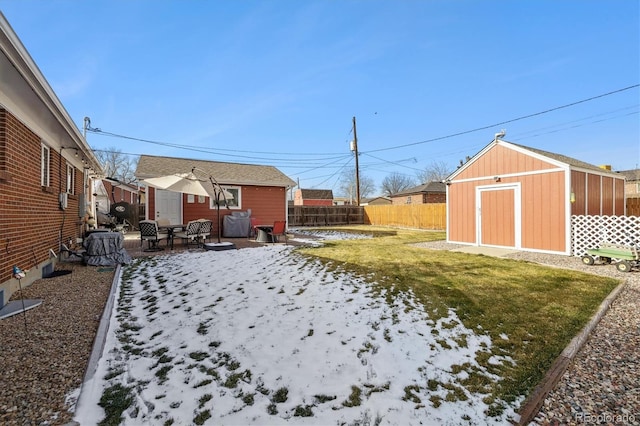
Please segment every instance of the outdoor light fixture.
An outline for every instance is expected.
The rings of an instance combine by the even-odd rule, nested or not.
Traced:
[[[570,201],[571,203],[575,203],[576,199],[576,197],[574,191],[572,190],[570,194]]]

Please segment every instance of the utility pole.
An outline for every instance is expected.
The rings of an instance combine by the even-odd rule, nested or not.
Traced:
[[[354,151],[355,157],[355,166],[356,200],[356,205],[359,206],[360,204],[360,190],[359,171],[357,139],[356,124],[356,118],[354,115],[353,120],[353,130],[354,138],[352,142],[351,150]]]
[[[87,129],[90,128],[90,118],[88,117],[84,117],[83,124],[83,136],[86,143],[86,139]]]

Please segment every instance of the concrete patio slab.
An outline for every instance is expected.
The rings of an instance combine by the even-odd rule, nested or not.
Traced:
[[[466,246],[450,250],[453,252],[458,252],[472,254],[480,254],[488,256],[497,257],[504,257],[510,254],[516,253],[521,250],[494,247],[478,246]]]

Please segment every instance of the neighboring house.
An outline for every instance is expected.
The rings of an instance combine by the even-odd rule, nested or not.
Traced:
[[[330,206],[334,205],[334,202],[332,190],[324,189],[296,189],[294,197],[294,205],[319,206]]]
[[[4,305],[15,291],[52,272],[62,244],[74,243],[84,234],[86,217],[92,213],[93,203],[91,196],[92,178],[102,172],[98,161],[71,118],[4,16],[0,13],[0,218],[2,253],[0,257],[0,308]],[[19,284],[12,274],[13,265],[28,271]]]
[[[115,219],[116,213],[112,210],[119,205],[127,208],[118,215],[123,216],[133,225],[137,226],[139,220],[137,207],[140,202],[140,192],[137,186],[125,183],[113,178],[106,178],[94,181],[94,188],[93,193],[97,214],[97,226],[108,226]],[[123,222],[116,221],[118,224]],[[110,219],[109,215],[113,216]]]
[[[632,169],[634,170],[618,171],[617,173],[625,177],[626,181],[625,188],[625,193],[627,198],[636,198],[640,197],[640,169]]]
[[[123,202],[131,204],[139,204],[140,202],[139,190],[137,186],[118,181],[117,179],[109,178],[104,178],[104,179],[94,181],[93,189],[96,205],[96,209],[100,212],[106,214],[110,212],[112,204]]]
[[[243,164],[157,156],[141,155],[135,173],[138,180],[181,173],[189,173],[195,167],[195,173],[199,178],[206,179],[211,176],[225,189],[235,196],[229,202],[229,210],[224,206],[220,208],[221,217],[234,212],[251,210],[251,216],[261,224],[271,224],[279,220],[287,220],[287,191],[295,185],[294,181],[272,166]],[[184,224],[191,220],[206,218],[214,219],[212,235],[217,233],[217,226],[215,202],[207,197],[161,190],[148,186],[146,190],[146,219],[166,218],[173,224]]]
[[[355,200],[352,199],[348,197],[334,197],[333,200],[333,204],[334,206],[351,205],[355,205]]]
[[[393,200],[389,197],[385,196],[379,196],[381,197],[368,198],[364,198],[362,199],[360,204],[361,206],[372,205],[391,205]]]
[[[571,251],[571,215],[625,215],[624,178],[618,174],[572,158],[496,139],[447,178],[447,242],[475,245],[503,247],[569,255]]]
[[[442,203],[446,203],[446,188],[445,183],[433,181],[406,190],[390,196],[393,205],[419,204]]]

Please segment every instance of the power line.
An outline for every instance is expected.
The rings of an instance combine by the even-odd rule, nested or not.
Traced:
[[[528,136],[521,137],[517,137],[513,140],[522,140],[549,134],[556,133],[569,129],[577,128],[592,124],[599,123],[622,117],[627,117],[632,115],[636,115],[640,113],[639,111],[636,111],[607,118],[603,118],[598,120],[593,120],[586,123],[576,124],[569,126],[545,132],[538,133]],[[534,132],[555,127],[556,126],[549,126],[541,129],[525,132],[525,134]],[[583,120],[576,120],[576,121],[565,123],[563,124],[569,124],[578,122]]]
[[[639,87],[640,83],[627,87],[602,94],[581,100],[535,113],[500,122],[448,135],[417,142],[390,147],[367,151],[368,153],[385,151],[423,144],[438,141],[484,130],[501,126],[510,123],[541,115],[587,102],[597,99],[615,94],[635,88]]]
[[[167,142],[157,141],[123,135],[105,131],[99,129],[89,128],[88,131],[97,135],[100,135],[125,139],[157,145],[190,150],[198,152],[214,153],[220,155],[233,156],[241,158],[249,158],[262,159],[262,157],[255,157],[227,154],[223,154],[223,152],[232,152],[282,156],[293,155],[321,156],[332,155],[334,156],[343,155],[343,153],[291,153],[279,152],[236,150],[232,149],[214,148],[205,148],[192,145],[187,145]],[[299,161],[295,159],[291,161]]]
[[[227,153],[245,153],[280,156],[274,164],[282,167],[293,168],[310,168],[299,173],[301,174],[328,167],[347,158],[351,158],[351,154],[337,153],[303,153],[256,151],[216,148],[205,148],[181,144],[164,142],[122,135],[93,128],[86,129],[94,134],[131,140],[164,146],[230,157],[272,162],[273,158],[260,157],[245,155],[231,154]],[[563,105],[501,122],[422,141],[362,152],[360,153],[394,165],[393,162],[381,159],[370,155],[371,153],[403,148],[442,140],[480,131],[556,111],[639,87],[640,83],[630,86]],[[283,156],[322,156],[321,158],[305,159],[295,158],[291,159],[281,158]],[[98,152],[112,152],[114,151],[94,149]],[[349,136],[353,131],[353,126],[346,135]],[[594,122],[601,122],[609,119],[602,119]],[[129,153],[126,155],[141,155]],[[317,164],[324,161],[329,163]],[[557,130],[549,133],[554,133],[561,130]],[[626,115],[638,114],[636,112]],[[526,133],[536,132],[534,130]],[[345,167],[341,166],[339,170]],[[334,176],[334,173],[328,176]]]

